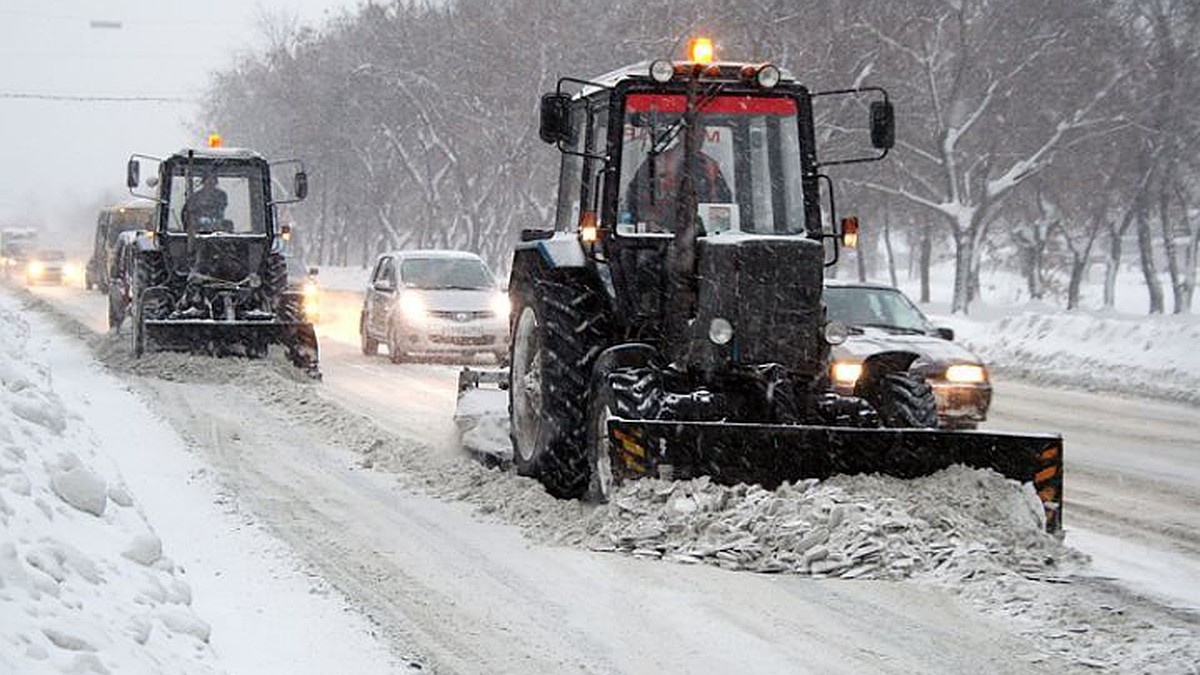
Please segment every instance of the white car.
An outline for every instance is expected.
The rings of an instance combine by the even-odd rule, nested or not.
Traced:
[[[390,359],[396,363],[419,357],[450,357],[458,359],[473,359],[479,354],[492,354],[499,363],[508,362],[510,305],[508,296],[499,286],[491,270],[479,256],[471,252],[436,250],[389,251],[378,256],[366,290],[360,320],[361,349],[365,355],[376,355],[380,344],[386,345]]]

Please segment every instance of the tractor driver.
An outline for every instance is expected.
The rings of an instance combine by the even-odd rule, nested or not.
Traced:
[[[681,132],[673,145],[664,152],[648,155],[636,172],[630,183],[625,208],[634,223],[645,223],[651,232],[673,232],[680,200],[679,191],[682,183],[685,148],[684,136]],[[702,151],[708,131],[702,122],[696,125],[696,151],[692,164],[696,203],[728,203],[732,201],[732,193],[721,171],[719,162]]]
[[[197,190],[187,197],[182,212],[182,217],[186,225],[195,229],[210,232],[219,229],[223,226],[224,214],[228,201],[226,193],[218,187],[218,180],[215,173],[209,172],[203,175],[201,188]]]

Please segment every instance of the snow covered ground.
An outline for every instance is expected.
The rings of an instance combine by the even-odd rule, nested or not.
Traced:
[[[61,334],[44,316],[22,309],[14,297],[0,291],[0,556],[0,673],[19,675],[46,673],[389,673],[397,671],[396,659],[372,637],[373,627],[272,537],[261,531],[252,515],[239,512],[177,434],[121,382],[98,367],[86,346]]]
[[[381,630],[283,543],[220,480],[209,463],[119,377],[96,366],[93,354],[15,296],[0,290],[0,570],[0,672],[29,673],[259,673],[394,672],[422,667],[420,659],[374,638]],[[981,472],[955,470],[931,479],[916,492],[870,476],[805,484],[773,494],[754,488],[721,488],[702,480],[669,484],[651,480],[623,487],[612,504],[599,508],[551,499],[530,481],[468,463],[450,472],[421,445],[362,427],[362,418],[277,381],[258,392],[304,414],[295,424],[324,429],[325,441],[361,449],[361,465],[395,474],[406,488],[475,506],[477,518],[516,524],[534,541],[736,570],[889,580],[948,589],[1024,636],[1036,651],[1019,657],[1029,669],[1196,672],[1200,643],[1195,616],[1154,610],[1103,585],[1055,583],[1088,564],[1078,552],[1041,533],[1026,489]],[[1031,369],[1026,375],[1069,384],[1104,373],[1121,361],[1138,367],[1107,381],[1082,382],[1103,390],[1178,396],[1200,372],[1200,357],[1174,345],[1195,344],[1197,322],[1192,318],[1058,312],[1034,305],[1006,311],[982,306],[969,318],[940,316],[936,302],[930,312],[1004,372],[1015,372],[1014,357]],[[1094,538],[1080,544],[1114,552],[1102,573],[1128,577],[1178,574],[1170,558],[1142,555],[1121,542]],[[139,365],[144,374],[200,383],[238,377],[238,367],[225,360],[194,368],[180,357]],[[361,290],[366,271],[322,269],[325,288]],[[328,332],[354,342],[352,305]],[[1177,599],[1190,606],[1200,585],[1181,578]],[[1152,388],[1164,378],[1173,386]]]

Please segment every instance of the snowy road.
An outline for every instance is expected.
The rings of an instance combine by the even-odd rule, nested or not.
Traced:
[[[230,493],[369,617],[396,654],[420,654],[425,665],[439,672],[848,672],[1022,672],[1087,668],[1096,661],[1045,647],[994,614],[978,613],[943,589],[917,583],[821,580],[787,575],[770,576],[642,560],[534,542],[521,530],[482,515],[464,503],[424,496],[422,487],[437,493],[440,473],[462,463],[452,442],[455,367],[431,365],[392,365],[384,358],[367,359],[338,331],[322,334],[323,384],[272,389],[241,376],[236,362],[172,358],[131,363],[103,338],[93,340],[111,368],[126,375],[216,472]],[[992,428],[1061,430],[1067,438],[1067,524],[1094,546],[1145,546],[1168,550],[1186,565],[1181,579],[1194,572],[1200,553],[1196,540],[1200,441],[1189,409],[1089,395],[1044,391],[1002,381]],[[1196,617],[1172,611],[1108,585],[1079,583],[1068,590],[1044,587],[1045,611],[1026,618],[1060,615],[1071,604],[1109,607],[1134,603],[1150,622],[1169,625],[1164,634],[1196,639]],[[103,329],[104,299],[68,288],[34,291],[94,330]],[[505,499],[529,497],[570,514],[592,507],[553,503],[529,480],[501,476]],[[423,466],[406,474],[387,462],[386,449],[394,456],[415,456]],[[1116,536],[1116,544],[1101,542],[1092,532]],[[1186,591],[1172,599],[1189,605]],[[172,379],[152,376],[157,366]]]

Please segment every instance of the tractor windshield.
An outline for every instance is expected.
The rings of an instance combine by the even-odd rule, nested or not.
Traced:
[[[224,233],[243,234],[265,234],[265,208],[261,174],[254,167],[239,165],[198,165],[190,168],[181,164],[171,179],[169,231],[182,232],[190,229],[198,234]]]
[[[797,102],[786,96],[727,95],[701,99],[697,116],[697,150],[690,163],[699,217],[704,233],[710,236],[726,233],[772,234],[803,234],[805,230]],[[688,104],[685,94],[632,93],[626,98],[621,160],[621,181],[617,227],[620,234],[649,234],[673,231],[683,197],[680,186],[685,167],[685,132],[679,123]]]

